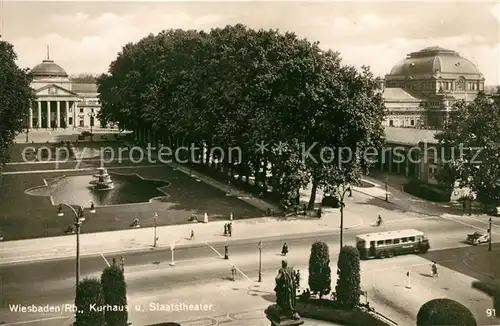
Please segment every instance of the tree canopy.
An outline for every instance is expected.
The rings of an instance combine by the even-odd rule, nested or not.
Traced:
[[[239,24],[213,29],[209,32],[190,30],[169,30],[145,37],[138,42],[125,45],[109,68],[109,72],[98,79],[101,106],[101,120],[117,123],[121,129],[152,131],[156,135],[186,142],[227,149],[238,147],[242,153],[241,161],[220,158],[224,167],[234,175],[255,176],[256,186],[279,193],[282,206],[287,207],[296,204],[298,189],[313,181],[314,187],[335,186],[340,184],[357,182],[367,164],[356,155],[348,160],[340,158],[340,148],[347,147],[355,154],[368,146],[382,146],[384,105],[372,74],[366,66],[360,72],[353,67],[343,64],[339,53],[321,50],[318,44],[298,37],[292,33],[280,33],[275,30],[252,30]],[[264,150],[255,146],[261,142],[267,145]],[[266,171],[270,167],[272,178],[268,180]]]
[[[422,305],[417,314],[417,326],[432,326],[436,325],[451,326],[476,326],[477,322],[472,312],[467,307],[456,301],[446,298],[440,298],[431,300]]]
[[[476,193],[478,200],[486,206],[500,204],[500,117],[498,113],[500,109],[500,92],[495,96],[489,96],[482,92],[477,96],[473,102],[467,103],[463,101],[455,103],[454,112],[445,124],[442,132],[438,133],[436,137],[442,147],[448,149],[445,168],[440,174],[440,179],[447,183],[459,182],[460,186],[469,188]]]
[[[10,159],[10,149],[17,133],[21,132],[23,124],[28,119],[29,105],[34,99],[34,93],[30,85],[31,81],[31,77],[27,70],[19,68],[15,62],[17,57],[12,44],[4,41],[0,41],[0,165],[7,163]]]

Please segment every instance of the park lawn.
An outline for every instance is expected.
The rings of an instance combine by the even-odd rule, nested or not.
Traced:
[[[122,162],[122,168],[116,169],[116,173],[127,174],[138,174],[144,178],[149,179],[163,180],[171,183],[166,189],[169,196],[161,202],[156,201],[141,204],[98,207],[96,213],[86,219],[82,232],[87,233],[126,229],[135,218],[139,218],[143,227],[153,226],[154,222],[152,218],[154,212],[158,212],[159,218],[158,225],[170,225],[187,223],[188,218],[193,214],[201,215],[207,212],[211,220],[227,218],[232,212],[235,219],[263,216],[263,212],[251,205],[235,197],[228,196],[223,192],[209,185],[188,176],[167,166],[135,167],[124,167],[128,163]],[[63,172],[47,172],[31,174],[25,174],[3,175],[0,184],[0,231],[6,240],[15,240],[20,239],[63,235],[65,230],[72,222],[72,217],[66,213],[62,218],[57,216],[57,207],[52,206],[49,197],[38,197],[25,194],[26,189],[44,185],[43,178],[89,174],[89,171],[65,171]],[[30,170],[39,170],[38,164],[18,165]],[[85,162],[86,167],[98,166],[99,162]],[[113,173],[113,168],[107,165],[109,171]]]

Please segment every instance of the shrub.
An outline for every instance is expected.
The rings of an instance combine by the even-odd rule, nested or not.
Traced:
[[[449,190],[444,188],[433,185],[431,185],[418,181],[413,180],[403,186],[404,191],[408,193],[417,197],[431,201],[438,202],[449,202],[451,194]]]
[[[101,278],[101,282],[103,291],[103,295],[105,304],[116,307],[115,311],[105,311],[105,319],[108,326],[123,326],[127,325],[128,317],[128,313],[126,307],[127,303],[126,290],[126,285],[122,269],[117,265],[113,265],[104,269]]]
[[[361,288],[360,287],[360,258],[358,250],[351,246],[344,246],[340,252],[338,262],[338,271],[337,269],[338,279],[336,289],[337,300],[347,308],[353,308],[359,305],[360,301]]]
[[[104,305],[104,300],[101,283],[98,279],[94,278],[90,279],[88,278],[79,282],[77,289],[75,301],[75,305],[77,309],[75,324],[75,326],[102,326],[106,325],[104,317],[104,312],[91,310],[91,305],[95,305],[95,307],[100,307]]]
[[[459,302],[445,298],[433,299],[421,306],[417,315],[417,326],[443,325],[444,326],[452,325],[457,326],[476,326],[477,322],[471,311]]]
[[[310,291],[315,294],[319,294],[320,298],[324,295],[327,295],[331,290],[331,270],[329,266],[330,261],[329,250],[328,245],[323,242],[320,241],[313,243],[309,260],[309,278],[308,280]]]

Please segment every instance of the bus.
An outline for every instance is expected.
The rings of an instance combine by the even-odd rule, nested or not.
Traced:
[[[373,233],[361,234],[356,237],[356,247],[360,254],[360,259],[381,258],[392,257],[398,255],[420,253],[424,253],[428,251],[430,247],[429,241],[421,230],[410,229],[404,229],[406,230],[389,231]]]

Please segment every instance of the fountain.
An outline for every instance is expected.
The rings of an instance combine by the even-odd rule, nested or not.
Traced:
[[[101,167],[97,169],[97,173],[93,175],[94,179],[89,183],[93,185],[95,190],[110,190],[114,188],[114,184],[109,174],[106,169]]]

